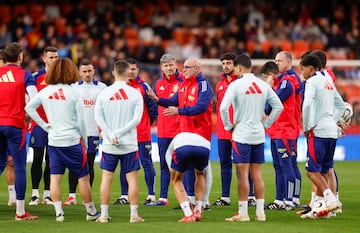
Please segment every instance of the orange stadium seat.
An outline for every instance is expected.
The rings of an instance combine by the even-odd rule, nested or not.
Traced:
[[[256,44],[257,43],[252,40],[247,40],[246,45],[246,51],[251,54],[253,53],[254,48]]]
[[[283,41],[279,41],[279,43],[281,50],[286,51],[290,51],[288,52],[292,51],[292,42],[289,40],[281,40]]]
[[[9,6],[5,5],[0,5],[0,20],[1,24],[5,24],[9,23],[9,22],[11,18],[11,10]]]
[[[137,47],[139,43],[138,39],[136,38],[130,38],[126,40],[127,45],[129,49],[130,55],[132,55],[133,56],[136,51]]]
[[[296,58],[300,58],[302,54],[303,54],[307,51],[308,51],[310,47],[309,48],[309,43],[307,41],[303,40],[295,40],[293,43],[293,51]]]
[[[261,47],[262,45],[263,52],[266,54],[268,54],[271,47],[273,43],[273,42],[269,40],[267,41],[262,42]]]
[[[185,40],[184,36],[185,30],[182,28],[175,28],[172,33],[172,36],[173,38],[178,44],[183,45],[184,43],[184,38]]]
[[[28,14],[28,9],[27,5],[23,4],[19,4],[21,5],[15,5],[12,10],[12,14],[14,18],[15,17],[19,15],[20,14],[24,15]]]
[[[310,50],[324,50],[325,48],[325,46],[323,42],[319,41],[315,41],[311,43],[310,46]]]
[[[135,28],[125,28],[124,31],[124,35],[126,39],[138,39],[138,30]]]

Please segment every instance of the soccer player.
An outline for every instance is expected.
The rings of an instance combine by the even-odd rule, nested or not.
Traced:
[[[274,202],[267,204],[266,209],[284,209],[291,210],[300,205],[301,179],[301,174],[297,162],[297,142],[300,132],[301,124],[300,120],[301,110],[301,83],[300,78],[292,67],[292,54],[286,51],[281,51],[275,55],[275,62],[280,73],[275,81],[274,89],[275,89],[283,104],[286,112],[282,112],[280,116],[268,131],[269,135],[272,140],[272,147],[273,163],[276,175],[276,196]],[[266,113],[268,114],[271,108],[267,107]],[[287,127],[285,131],[285,126]]]
[[[32,192],[32,196],[29,205],[36,205],[40,204],[39,185],[42,177],[44,181],[44,190],[42,200],[42,204],[52,204],[52,200],[50,196],[50,177],[49,162],[47,145],[48,143],[48,137],[47,133],[41,127],[37,125],[35,121],[31,120],[30,127],[30,142],[29,146],[33,148],[33,160],[31,168]],[[36,82],[36,87],[38,92],[47,86],[45,82],[46,77],[46,73],[51,63],[58,59],[58,48],[51,46],[49,46],[44,49],[42,56],[42,59],[46,67],[32,74]],[[42,106],[40,106],[37,111],[44,121],[47,122],[47,118]],[[44,172],[42,167],[44,155],[45,153],[45,165]]]
[[[162,205],[169,206],[168,197],[168,189],[170,181],[170,171],[165,159],[165,154],[172,139],[180,132],[179,123],[179,116],[169,117],[164,115],[165,107],[158,105],[158,113],[157,128],[158,142],[160,162],[160,198],[155,204],[160,206]],[[177,70],[176,62],[176,58],[170,54],[164,54],[160,59],[160,66],[163,74],[161,78],[156,82],[154,90],[157,96],[161,98],[169,98],[173,96],[179,89],[181,82],[183,82],[184,75]]]
[[[155,198],[155,175],[156,175],[152,160],[151,153],[151,126],[157,118],[157,105],[152,99],[151,100],[145,92],[151,88],[139,75],[140,68],[136,59],[132,58],[127,58],[126,60],[130,65],[128,81],[129,85],[139,91],[143,97],[144,106],[143,115],[141,121],[137,126],[137,137],[139,145],[139,149],[138,151],[140,158],[141,163],[144,169],[145,180],[147,187],[148,191],[148,195],[143,205],[153,205],[156,203]],[[124,204],[120,202],[123,198],[127,200],[128,196],[128,184],[125,175],[125,171],[120,170],[120,180],[122,196],[117,199],[113,204]],[[126,201],[125,204],[129,204]]]
[[[300,107],[300,102],[297,98],[297,91],[300,87],[300,84],[294,75],[280,74],[279,69],[276,63],[271,61],[264,64],[261,70],[261,72],[271,87],[275,90],[283,105],[284,109],[276,120],[267,131],[271,140],[271,149],[276,178],[276,197],[274,202],[267,205],[266,209],[283,209],[289,211],[294,209],[295,207],[293,200],[295,184],[295,174],[292,157],[296,154],[296,143],[299,133],[299,129],[297,121],[300,117],[300,113],[298,110]],[[265,111],[266,115],[271,112],[271,107],[267,105]]]
[[[129,71],[131,67],[127,61],[122,60],[115,62],[112,73],[115,78],[115,83],[103,90],[98,96],[95,106],[95,119],[102,131],[103,145],[103,151],[100,166],[103,170],[100,188],[101,202],[101,215],[97,222],[106,223],[110,220],[108,211],[110,195],[110,190],[115,170],[119,161],[120,161],[121,170],[126,174],[126,178],[128,185],[128,190],[130,205],[130,223],[142,222],[145,220],[138,215],[138,207],[139,189],[137,173],[140,167],[138,151],[137,132],[136,127],[141,120],[144,108],[143,97],[139,91],[131,87],[127,84]]]
[[[210,148],[210,141],[195,133],[184,132],[177,134],[170,144],[166,152],[166,160],[170,168],[171,166],[171,179],[173,186],[174,193],[183,211],[184,217],[177,222],[191,222],[200,221],[202,216],[202,209],[205,190],[206,183],[205,180],[205,172],[209,162]],[[196,204],[194,212],[191,210],[189,201],[187,199],[187,195],[183,185],[182,180],[184,173],[191,163],[195,170],[196,178],[195,186]]]
[[[85,59],[80,62],[79,67],[79,71],[81,80],[73,85],[80,93],[81,97],[82,105],[84,113],[84,118],[86,129],[86,133],[88,142],[87,155],[87,159],[89,167],[90,181],[90,185],[92,186],[94,178],[94,162],[96,154],[98,150],[99,140],[99,129],[95,121],[94,109],[97,96],[106,86],[105,84],[94,79],[95,71],[94,67],[91,61],[87,59]],[[69,189],[70,193],[67,199],[64,203],[65,206],[72,205],[76,204],[76,191],[78,180],[70,171],[69,174],[68,180],[69,184]]]
[[[34,80],[31,73],[21,68],[20,66],[23,60],[23,51],[21,45],[12,41],[11,43],[7,44],[4,50],[7,61],[6,65],[0,68],[0,91],[2,98],[0,108],[0,160],[6,162],[1,164],[0,169],[0,174],[3,172],[7,159],[9,153],[11,155],[14,163],[15,177],[16,203],[16,211],[15,220],[35,220],[39,217],[29,214],[31,213],[25,211],[26,172],[26,147],[25,143],[26,139],[25,113],[24,109],[25,105],[25,98],[26,92],[31,99],[37,93]]]
[[[338,123],[341,127],[344,123],[340,118],[345,109],[345,104],[337,91],[331,78],[323,72],[320,72],[321,68],[321,62],[318,57],[310,54],[302,58],[300,62],[300,66],[303,76],[306,81],[302,111],[304,134],[306,136],[308,145],[307,154],[307,161],[306,165],[307,175],[312,182],[316,187],[316,195],[324,198],[326,205],[321,208],[317,211],[316,216],[319,217],[327,216],[332,211],[336,211],[341,208],[341,204],[329,187],[327,181],[329,169],[333,167],[333,159],[338,133]],[[311,210],[309,213],[301,215],[301,218],[315,218]]]
[[[58,222],[64,222],[64,212],[62,208],[61,193],[61,178],[67,168],[78,178],[80,194],[82,198],[87,212],[86,219],[88,221],[96,220],[101,214],[97,212],[93,202],[90,184],[88,167],[85,149],[87,146],[87,139],[81,98],[79,93],[70,85],[80,80],[80,76],[76,66],[69,58],[59,58],[52,63],[48,69],[45,81],[48,85],[37,94],[26,106],[26,111],[33,120],[48,133],[48,150],[50,165],[50,189],[56,216],[55,220]],[[41,105],[43,106],[48,122],[43,120],[36,110]]]
[[[15,181],[15,174],[13,160],[11,156],[9,154],[7,157],[7,161],[3,161],[4,165],[6,164],[6,171],[5,173],[6,181],[8,185],[8,191],[9,195],[8,206],[12,206],[16,205],[16,200]],[[0,67],[5,66],[7,61],[6,56],[4,49],[0,49]]]
[[[147,92],[150,97],[161,106],[166,107],[163,112],[164,115],[168,117],[179,116],[180,128],[180,132],[191,132],[199,134],[208,140],[211,141],[212,109],[212,91],[210,83],[205,78],[202,73],[199,59],[195,58],[190,58],[185,61],[183,66],[185,78],[183,82],[180,85],[178,92],[174,94],[171,98],[158,98],[155,93],[151,91]],[[212,183],[212,179],[207,179],[206,189],[210,188]],[[194,183],[187,183],[187,192],[189,196],[189,188],[194,187]],[[191,203],[195,203],[195,197],[188,196]],[[211,172],[209,168],[208,175]],[[207,199],[206,195],[204,199]],[[194,169],[189,168],[193,171]]]
[[[264,211],[264,192],[265,194],[263,179],[261,173],[261,166],[264,161],[264,152],[265,132],[264,128],[268,128],[274,122],[281,112],[283,107],[279,98],[269,85],[251,73],[251,60],[246,54],[240,54],[234,61],[236,73],[240,78],[230,84],[226,92],[220,107],[221,117],[223,121],[225,129],[232,132],[233,147],[233,161],[235,165],[238,179],[238,200],[239,210],[237,214],[224,220],[230,222],[237,221],[241,222],[250,221],[248,213],[248,202],[249,186],[248,177],[250,172],[254,184],[256,199],[256,221],[266,221],[266,217]],[[270,104],[272,108],[271,115],[263,122],[262,120],[266,102]],[[232,123],[230,119],[230,115],[228,109],[232,105],[234,109],[234,118]]]
[[[217,103],[216,107],[217,119],[218,152],[220,161],[221,173],[222,192],[222,196],[215,201],[214,205],[221,206],[226,206],[230,205],[230,191],[232,176],[232,149],[231,132],[225,130],[220,114],[220,105],[222,101],[228,86],[234,81],[238,79],[237,74],[236,76],[234,65],[234,61],[237,55],[233,53],[225,53],[219,58],[222,64],[223,72],[221,75],[219,80],[216,85]],[[249,201],[249,205],[255,205],[255,199],[253,191],[253,184],[251,178],[249,178],[250,186]],[[231,120],[233,119],[233,107],[230,105],[229,112]]]

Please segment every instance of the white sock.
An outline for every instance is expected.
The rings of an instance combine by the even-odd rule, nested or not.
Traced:
[[[190,203],[194,204],[195,202],[195,196],[188,196],[188,199]]]
[[[25,213],[25,201],[23,200],[16,200],[16,214],[22,216],[20,215],[24,215]]]
[[[147,199],[152,199],[150,200],[155,201],[155,195],[149,195],[148,194]]]
[[[44,190],[43,197],[43,199],[47,197],[50,197],[50,190]]]
[[[101,211],[101,216],[106,217],[110,216],[109,215],[108,213],[109,205],[100,205]]]
[[[9,200],[14,201],[16,200],[16,194],[15,185],[8,185],[9,199]]]
[[[56,215],[57,216],[61,214],[64,214],[64,212],[62,208],[62,201],[55,201],[57,202],[53,202],[53,205],[55,209]]]
[[[86,208],[87,213],[92,214],[90,215],[94,215],[97,211],[93,202],[92,200],[91,202],[87,203],[84,204]]]
[[[199,210],[201,212],[203,204],[203,201],[199,200],[201,201],[197,200],[196,203],[196,207],[195,205],[194,211],[198,211]]]
[[[138,205],[130,205],[130,215],[133,216],[137,217],[138,215]]]
[[[39,196],[39,189],[32,189],[32,196],[40,197]]]
[[[212,185],[213,178],[211,166],[210,160],[209,159],[208,165],[205,169],[205,189],[204,196],[203,200],[205,204],[209,203],[209,197]]]
[[[230,197],[221,197],[221,199],[229,203],[230,203]]]
[[[325,200],[328,203],[332,203],[337,202],[337,199],[333,192],[328,188],[329,189],[326,189],[323,193]]]
[[[190,209],[190,205],[189,201],[185,201],[185,202],[180,203],[180,207],[181,207],[183,211],[185,216],[191,216],[193,214],[191,208]]]
[[[121,195],[120,199],[121,198],[126,198],[124,199],[129,200],[128,195]]]
[[[256,199],[256,214],[264,214],[264,199]]]
[[[69,193],[69,197],[71,197],[75,199],[76,199],[76,193]]]
[[[238,201],[239,210],[238,212],[240,216],[248,216],[248,201]]]

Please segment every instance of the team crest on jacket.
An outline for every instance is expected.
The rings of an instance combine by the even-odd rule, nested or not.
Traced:
[[[159,90],[163,91],[165,89],[164,86],[160,86],[159,89]]]
[[[196,87],[193,87],[191,90],[190,94],[193,96],[194,96],[196,91]]]
[[[188,98],[189,101],[194,101],[195,99],[196,98],[192,95],[189,95]]]
[[[221,85],[218,90],[223,90],[225,88]]]

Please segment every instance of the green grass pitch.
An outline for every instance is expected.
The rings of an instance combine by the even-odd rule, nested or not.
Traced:
[[[26,210],[39,216],[39,221],[14,221],[15,207],[7,207],[8,196],[4,173],[0,179],[0,232],[49,233],[62,232],[75,233],[90,232],[103,233],[116,232],[149,233],[172,232],[176,233],[193,232],[219,232],[223,233],[232,232],[249,232],[253,233],[274,232],[295,233],[300,232],[313,233],[322,232],[326,233],[337,232],[359,232],[360,225],[359,221],[360,215],[360,161],[348,161],[346,162],[335,162],[335,168],[339,177],[340,193],[340,198],[343,204],[343,213],[334,218],[317,220],[309,219],[300,219],[293,210],[289,212],[283,211],[266,210],[267,222],[254,222],[255,207],[249,207],[250,222],[236,222],[230,223],[224,222],[224,218],[232,216],[238,210],[237,203],[236,183],[237,179],[234,171],[231,193],[232,206],[224,207],[212,207],[211,211],[204,211],[202,222],[192,223],[176,223],[183,216],[182,211],[173,209],[177,204],[171,185],[169,191],[170,207],[149,207],[141,205],[147,195],[142,169],[139,174],[140,192],[139,214],[147,220],[143,223],[135,224],[129,224],[129,206],[115,206],[110,204],[109,213],[112,219],[108,224],[103,224],[85,221],[85,208],[81,203],[80,195],[76,194],[78,204],[74,206],[64,207],[65,215],[65,223],[55,223],[55,212],[53,206],[30,206],[26,205]],[[265,185],[265,203],[273,202],[275,195],[275,183],[274,171],[271,163],[265,163],[263,167],[263,174]],[[221,195],[219,162],[212,162],[213,178],[213,184],[210,197],[212,203]],[[303,177],[301,199],[301,203],[306,204],[310,197],[310,183],[305,174],[304,163],[299,164]],[[93,187],[93,195],[96,206],[100,211],[99,192],[99,187],[101,175],[99,164],[95,164],[96,170],[96,175]],[[112,187],[111,203],[119,196],[119,179],[118,175],[119,169],[117,169],[115,178]],[[68,196],[67,173],[62,179],[62,187],[63,201]],[[31,196],[30,166],[28,163],[28,178],[26,198],[27,204]],[[157,199],[159,190],[159,163],[154,163],[157,172],[156,183]],[[43,186],[41,182],[40,189],[41,196]]]

